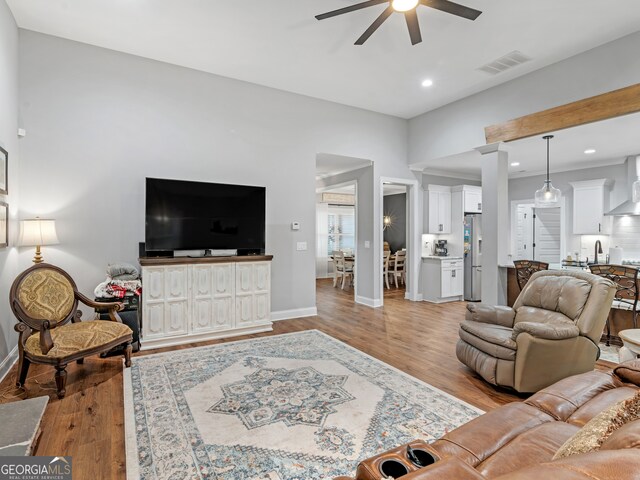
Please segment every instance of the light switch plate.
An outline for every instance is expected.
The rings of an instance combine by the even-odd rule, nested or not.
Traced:
[[[307,242],[297,242],[297,251],[306,251],[307,249]]]
[[[369,249],[370,247],[370,241],[365,241],[364,244],[364,248]]]

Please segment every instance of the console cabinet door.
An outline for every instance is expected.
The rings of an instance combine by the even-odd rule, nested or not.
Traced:
[[[269,321],[270,317],[270,263],[254,263],[254,320],[257,322],[262,322]]]
[[[238,263],[236,266],[236,289],[235,293],[236,301],[236,326],[250,326],[253,324],[259,324],[270,321],[270,263],[266,262],[255,262],[253,263]]]
[[[143,292],[143,338],[151,339],[165,336],[165,310],[164,291],[165,287],[164,274],[164,267],[148,267],[143,269],[142,279],[144,287]]]
[[[220,264],[212,266],[213,292],[212,298],[213,304],[212,328],[216,330],[233,328],[235,324],[234,317],[235,276],[236,266],[231,264]]]
[[[203,265],[194,265],[192,271],[192,284],[193,308],[191,328],[194,333],[202,333],[233,328],[234,324],[233,306],[234,286],[234,277],[235,267],[233,263],[227,264]]]
[[[213,326],[213,272],[210,265],[194,265],[192,268],[191,278],[192,308],[191,328],[194,333],[202,333],[212,330]]]
[[[165,319],[165,331],[168,336],[184,335],[188,333],[189,329],[189,317],[188,266],[186,265],[165,267]]]

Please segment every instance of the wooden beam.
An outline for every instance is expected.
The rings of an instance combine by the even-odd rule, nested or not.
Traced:
[[[507,142],[608,119],[634,113],[640,112],[640,83],[631,86],[550,109],[535,113],[502,123],[486,127],[485,134],[487,144],[492,144],[498,142]]]

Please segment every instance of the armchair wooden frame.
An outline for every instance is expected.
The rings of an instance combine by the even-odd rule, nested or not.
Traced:
[[[21,273],[14,281],[10,291],[10,302],[11,308],[18,321],[14,328],[19,335],[18,348],[19,356],[16,386],[20,387],[24,385],[31,363],[51,365],[55,367],[55,379],[58,397],[63,398],[66,392],[67,365],[75,361],[81,365],[86,357],[106,352],[120,345],[125,345],[124,356],[126,368],[131,366],[132,340],[132,333],[127,336],[121,336],[112,341],[62,357],[47,357],[46,355],[54,346],[54,341],[51,334],[52,330],[63,327],[69,323],[81,323],[82,312],[78,308],[79,301],[92,308],[99,308],[108,309],[110,321],[123,324],[117,312],[124,308],[123,303],[113,302],[105,303],[93,301],[78,291],[75,282],[66,272],[58,267],[44,263],[35,265]],[[24,279],[35,271],[42,269],[52,270],[60,274],[68,281],[74,292],[74,299],[67,315],[61,320],[35,318],[29,315],[25,310],[19,299],[19,291]],[[44,356],[34,356],[25,349],[27,339],[35,333],[39,333],[39,346]]]
[[[516,273],[516,277],[518,285],[521,291],[522,291],[532,275],[539,271],[543,271],[548,270],[549,266],[548,263],[532,260],[517,260],[513,262],[515,267]]]
[[[638,306],[640,289],[639,282],[639,268],[620,265],[606,264],[596,264],[589,266],[591,273],[606,278],[612,281],[616,284],[616,293],[614,299],[613,309],[628,310],[632,311],[633,329],[637,328]],[[606,324],[606,345],[609,346],[611,339],[611,324],[609,315]],[[617,306],[614,302],[618,302]]]

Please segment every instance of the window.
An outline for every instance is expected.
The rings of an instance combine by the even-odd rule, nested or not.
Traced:
[[[328,211],[328,222],[327,251],[330,255],[332,251],[344,251],[348,253],[353,253],[355,249],[355,208],[352,206],[336,206],[330,205]]]

